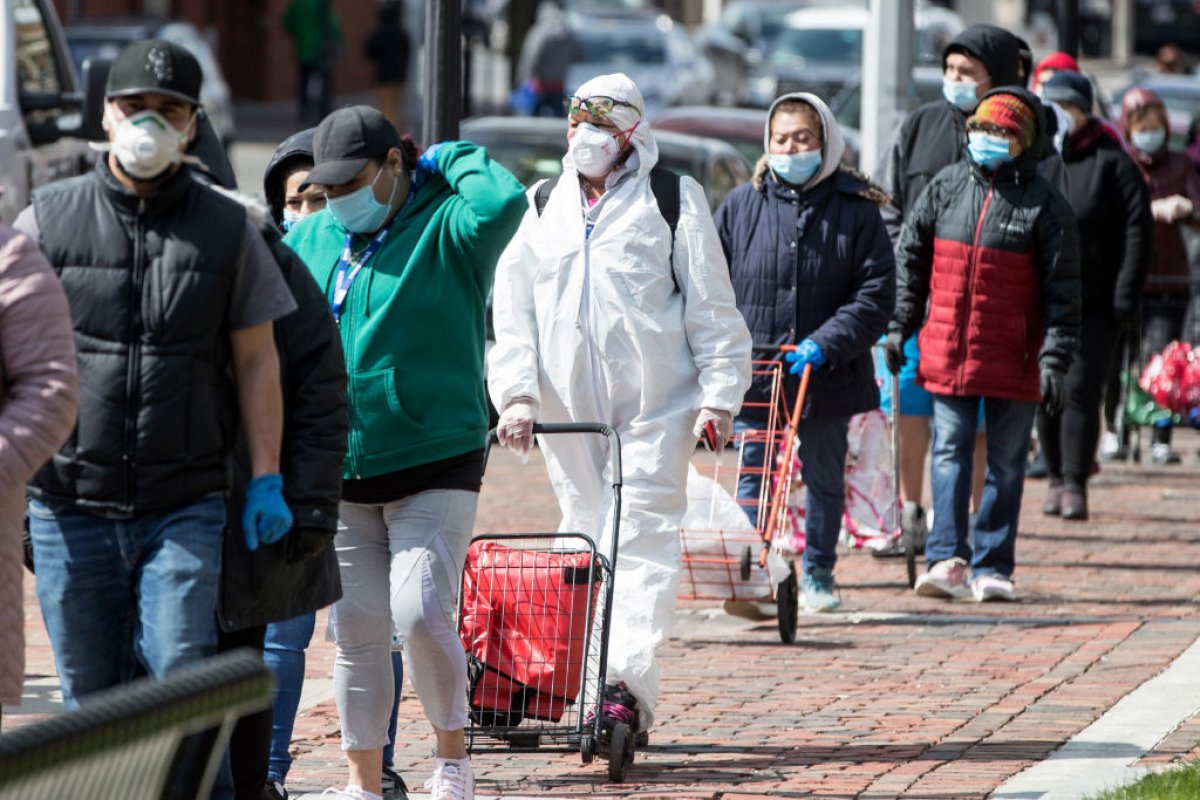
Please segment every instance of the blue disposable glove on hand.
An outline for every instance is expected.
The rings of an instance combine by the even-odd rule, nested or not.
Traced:
[[[417,172],[422,175],[433,174],[437,174],[439,170],[437,162],[437,153],[442,143],[434,143],[427,147],[422,153],[417,162]]]
[[[804,339],[797,345],[796,350],[785,353],[785,360],[793,365],[790,369],[790,373],[800,375],[806,365],[811,364],[814,369],[818,368],[826,363],[826,359],[819,345],[811,339]]]
[[[292,528],[293,518],[282,494],[282,476],[278,474],[267,474],[252,479],[247,488],[242,523],[247,548],[253,551],[261,544],[269,544],[279,540]]]

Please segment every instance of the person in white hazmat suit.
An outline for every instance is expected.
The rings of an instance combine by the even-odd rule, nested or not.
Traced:
[[[539,215],[534,202],[498,263],[494,289],[495,344],[488,357],[489,388],[500,417],[497,434],[502,444],[524,453],[531,446],[533,422],[603,422],[615,428],[621,438],[624,486],[603,718],[627,723],[642,742],[653,720],[659,676],[654,653],[669,637],[680,565],[679,523],[685,510],[687,466],[706,423],[714,424],[718,449],[726,445],[750,379],[751,339],[735,301],[728,270],[702,187],[689,177],[680,178],[680,212],[674,238],[651,189],[650,173],[659,158],[639,90],[625,74],[599,76],[583,84],[569,100],[568,148],[562,174]],[[601,552],[610,552],[612,499],[606,444],[593,436],[552,436],[539,439],[563,516],[560,531],[581,531],[597,540]]]

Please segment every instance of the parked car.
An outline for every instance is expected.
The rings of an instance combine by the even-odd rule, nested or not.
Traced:
[[[1111,106],[1112,119],[1119,119],[1122,99],[1129,90],[1136,87],[1152,90],[1162,98],[1167,109],[1171,141],[1173,145],[1178,147],[1183,145],[1191,121],[1200,116],[1200,76],[1148,74],[1113,95],[1115,99]]]
[[[128,44],[150,38],[160,38],[177,44],[185,48],[197,58],[202,70],[201,102],[224,146],[228,147],[235,137],[231,93],[211,46],[201,33],[189,23],[172,21],[150,17],[113,17],[88,20],[66,27],[66,35],[77,71],[81,69],[84,61],[93,56],[112,59]]]
[[[870,13],[864,4],[808,8],[794,12],[786,18],[783,27],[764,53],[761,63],[748,80],[745,100],[750,106],[766,106],[780,94],[800,90],[812,91],[829,102],[846,86],[861,82],[863,42]],[[913,51],[915,64],[941,65],[941,51],[964,27],[960,17],[954,12],[922,2],[915,9]]]
[[[684,29],[664,15],[621,8],[612,9],[597,7],[566,12],[568,25],[580,43],[581,60],[569,68],[565,83],[570,91],[594,76],[615,72],[624,72],[639,86],[649,112],[670,105],[711,102],[714,94],[715,78],[713,66],[697,49]]]
[[[763,109],[735,108],[707,106],[686,106],[667,109],[652,117],[651,121],[655,131],[670,131],[719,139],[728,143],[738,150],[750,166],[751,171],[764,152],[764,131],[767,120],[767,112]],[[840,124],[846,143],[844,162],[851,166],[857,166],[860,137],[858,130]]]
[[[31,191],[42,184],[78,174],[91,168],[95,158],[83,138],[89,136],[102,137],[102,131],[86,128],[84,109],[60,23],[50,0],[0,0],[3,15],[0,19],[0,219],[10,224],[28,203]],[[93,92],[89,97],[99,103]]]
[[[567,119],[510,117],[472,117],[461,124],[460,137],[486,147],[490,156],[507,168],[527,187],[540,180],[560,174],[567,144]],[[659,148],[659,163],[668,169],[693,177],[704,189],[712,209],[716,209],[729,191],[750,178],[750,168],[745,159],[732,145],[715,139],[656,130],[654,136]]]
[[[698,36],[698,46],[714,67],[716,78],[715,88],[716,102],[723,104],[732,104],[740,101],[746,94],[746,84],[751,70],[760,63],[763,52],[783,27],[786,17],[808,4],[801,0],[735,0],[726,5],[718,21],[702,30]]]

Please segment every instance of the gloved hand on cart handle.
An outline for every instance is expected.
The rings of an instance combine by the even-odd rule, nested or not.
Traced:
[[[1067,400],[1064,373],[1056,369],[1048,367],[1043,367],[1040,374],[1040,384],[1043,406],[1047,414],[1054,416],[1062,415]]]
[[[502,445],[522,455],[527,454],[533,445],[533,428],[537,415],[538,403],[530,397],[521,396],[511,399],[500,415],[497,427],[497,437]]]
[[[904,338],[902,334],[897,332],[889,332],[886,337],[884,345],[884,353],[887,369],[892,375],[897,375],[902,367],[906,364],[907,359],[904,353]]]
[[[809,364],[815,369],[825,364],[827,360],[819,345],[811,339],[804,339],[796,346],[795,350],[785,353],[785,360],[792,364],[790,372],[797,375],[802,374],[805,366]]]
[[[711,445],[716,453],[722,452],[731,439],[733,432],[732,414],[730,411],[705,407],[701,410],[697,418],[693,433],[698,438],[704,436],[705,426],[712,422],[714,439]]]

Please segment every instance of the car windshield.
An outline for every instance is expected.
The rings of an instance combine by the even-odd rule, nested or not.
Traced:
[[[863,30],[855,28],[822,29],[786,28],[775,40],[770,52],[770,62],[776,66],[783,67],[802,66],[806,63],[822,63],[845,64],[857,67],[861,63]]]
[[[661,64],[666,62],[666,49],[664,37],[655,30],[624,29],[619,31],[607,30],[584,30],[578,31],[584,62],[589,63],[616,64]]]

